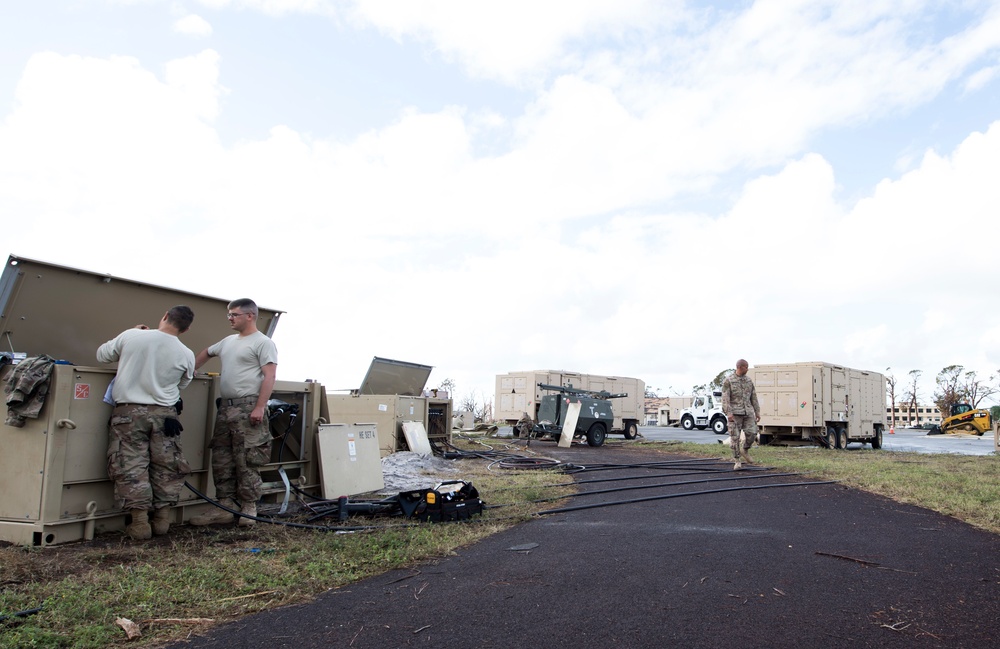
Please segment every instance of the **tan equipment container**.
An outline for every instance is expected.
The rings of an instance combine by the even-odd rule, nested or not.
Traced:
[[[870,443],[874,449],[881,448],[885,421],[885,377],[880,373],[853,369],[822,362],[805,362],[784,364],[756,365],[747,374],[754,382],[761,409],[760,442],[763,446],[776,441],[818,443],[829,448],[843,449],[851,442]]]
[[[627,397],[615,399],[613,405],[614,421],[609,434],[623,434],[626,439],[634,439],[638,433],[638,425],[644,418],[645,384],[642,380],[634,378],[584,374],[559,370],[536,370],[496,375],[495,418],[511,426],[515,425],[526,411],[534,421],[538,422],[538,410],[542,397],[551,392],[538,388],[539,384],[554,385],[592,391],[606,391],[612,394],[627,394]]]
[[[97,366],[96,351],[99,345],[141,322],[154,328],[168,308],[183,303],[195,310],[193,327],[180,338],[195,353],[232,333],[225,316],[228,301],[106,275],[10,256],[0,278],[0,347],[20,358],[46,354],[61,362],[55,365],[40,416],[19,428],[0,423],[0,540],[27,545],[47,545],[92,538],[95,533],[125,529],[127,515],[115,506],[112,484],[107,473],[108,422],[113,407],[102,400],[115,371],[113,364]],[[310,382],[277,381],[272,398],[298,407],[298,417],[273,422],[272,462],[263,469],[265,499],[289,498],[292,484],[317,494],[319,483],[314,455],[316,426],[328,416],[323,385]],[[214,495],[208,447],[213,429],[218,382],[219,361],[214,358],[182,393],[183,403],[181,444],[192,471],[186,480],[209,497]],[[183,522],[210,506],[185,488],[179,504],[170,513],[171,523]],[[271,336],[281,311],[260,308],[259,329]],[[15,367],[7,364],[0,371],[0,381],[6,382]]]
[[[418,422],[422,424],[431,443],[451,442],[453,404],[451,399],[438,396],[424,396],[424,388],[433,368],[426,365],[375,357],[359,389],[351,390],[349,394],[328,394],[327,401],[330,423],[353,424],[371,423],[376,425],[380,452],[382,458],[397,451],[410,450],[403,431],[404,422]]]

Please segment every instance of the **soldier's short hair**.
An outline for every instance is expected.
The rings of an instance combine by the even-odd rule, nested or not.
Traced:
[[[240,308],[246,313],[251,313],[255,319],[258,315],[258,308],[255,302],[248,298],[241,298],[228,303],[228,309]]]
[[[180,333],[186,332],[192,323],[194,318],[194,313],[192,309],[184,305],[179,305],[171,308],[166,314],[167,322],[178,329]]]

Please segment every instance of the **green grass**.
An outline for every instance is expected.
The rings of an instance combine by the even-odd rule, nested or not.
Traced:
[[[407,525],[400,519],[383,520],[378,531],[350,533],[332,533],[275,526],[199,528],[180,526],[149,542],[129,542],[117,534],[99,536],[95,541],[46,548],[0,547],[0,616],[44,605],[42,613],[0,623],[0,648],[29,647],[88,649],[100,647],[149,647],[185,637],[211,624],[280,606],[303,602],[318,594],[396,568],[412,567],[453,553],[460,548],[532,517],[535,511],[553,508],[553,502],[536,504],[529,501],[571,493],[573,486],[547,486],[572,482],[566,475],[548,470],[491,470],[483,460],[462,460],[463,479],[473,482],[488,505],[506,505],[489,509],[469,523]],[[925,455],[862,450],[834,451],[812,448],[765,447],[752,451],[758,462],[782,470],[802,472],[821,479],[835,479],[853,487],[948,514],[993,533],[1000,533],[1000,456]],[[655,453],[729,458],[728,448],[718,444],[638,443],[633,447]],[[141,625],[143,638],[128,643],[115,618],[128,618]],[[351,526],[379,521],[351,518]]]

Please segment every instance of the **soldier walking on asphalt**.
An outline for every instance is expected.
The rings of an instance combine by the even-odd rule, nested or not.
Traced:
[[[198,369],[213,356],[220,357],[222,365],[217,415],[211,444],[213,477],[217,499],[224,506],[234,510],[238,501],[242,515],[257,516],[256,504],[260,497],[262,484],[259,469],[270,460],[271,437],[268,423],[267,406],[275,381],[277,354],[273,341],[257,329],[258,306],[251,300],[244,298],[230,302],[227,317],[236,333],[201,351],[194,360]],[[197,526],[233,522],[234,515],[222,509],[216,509],[190,519],[190,523]],[[240,517],[239,526],[253,526],[255,519]]]
[[[115,403],[110,422],[108,457],[108,472],[114,483],[115,498],[119,506],[131,513],[131,520],[124,533],[132,539],[143,540],[168,533],[170,508],[176,504],[190,468],[182,453],[179,436],[182,428],[178,419],[180,392],[194,379],[195,355],[179,339],[179,335],[187,331],[193,321],[194,313],[188,306],[175,306],[165,313],[156,331],[143,324],[125,331],[99,347],[96,355],[99,363],[119,362],[111,393]],[[151,522],[147,516],[150,509],[155,511]]]
[[[753,464],[748,452],[756,440],[758,431],[757,424],[760,419],[760,408],[753,381],[746,376],[748,365],[747,360],[741,359],[736,362],[735,374],[731,375],[724,380],[722,388],[722,408],[727,417],[734,458],[734,470],[742,470],[742,462]],[[744,432],[744,439],[741,445],[740,432]]]

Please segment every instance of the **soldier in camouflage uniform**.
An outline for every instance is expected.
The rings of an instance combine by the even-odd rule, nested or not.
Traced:
[[[742,463],[752,464],[753,462],[749,455],[749,450],[756,440],[758,431],[757,424],[760,419],[760,408],[753,381],[747,377],[748,365],[747,360],[741,359],[737,361],[735,374],[731,375],[724,380],[722,388],[722,408],[727,417],[730,440],[734,458],[734,470],[742,469]],[[744,437],[741,444],[741,431]]]
[[[518,433],[516,436],[530,441],[532,430],[534,425],[533,421],[526,411],[523,414],[513,429]]]
[[[182,429],[178,419],[180,391],[194,379],[195,355],[178,339],[179,335],[187,331],[195,315],[187,306],[174,306],[163,317],[156,331],[140,325],[101,345],[97,352],[97,360],[103,363],[119,361],[112,392],[115,404],[110,421],[110,435],[108,453],[108,472],[113,481],[117,504],[132,516],[125,533],[133,539],[142,540],[168,533],[170,508],[176,504],[190,468],[183,455],[179,435]],[[151,522],[147,516],[150,509],[155,511]]]
[[[211,445],[213,478],[218,502],[228,509],[238,509],[244,515],[239,520],[239,526],[253,526],[257,514],[256,505],[261,496],[262,483],[259,471],[270,459],[271,438],[267,413],[267,405],[275,380],[277,353],[273,341],[257,329],[258,306],[251,300],[245,298],[230,302],[227,317],[236,333],[200,352],[196,358],[196,367],[200,367],[214,356],[220,357],[222,365],[217,415]],[[235,515],[223,509],[216,509],[190,519],[190,523],[197,526],[232,522]]]

